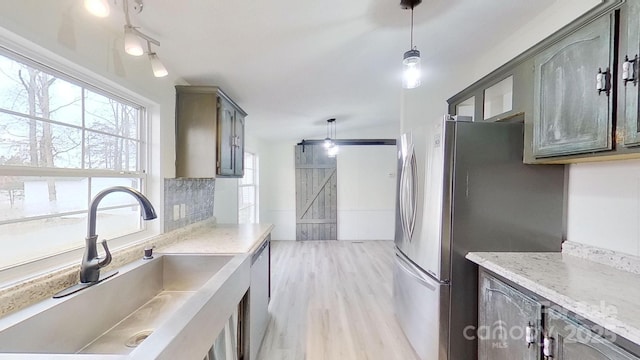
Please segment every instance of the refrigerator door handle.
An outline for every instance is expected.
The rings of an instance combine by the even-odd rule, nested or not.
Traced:
[[[406,159],[404,159],[403,164],[401,170],[398,195],[399,199],[399,211],[400,221],[402,228],[403,234],[408,237],[406,226],[405,205],[405,199],[406,165]]]
[[[434,286],[428,282],[423,278],[413,269],[413,265],[403,258],[397,254],[398,264],[400,269],[401,269],[421,284],[426,287],[433,291],[437,290]]]
[[[408,226],[409,238],[412,238],[414,232],[417,213],[418,184],[417,173],[417,162],[413,146],[411,146],[410,153],[410,159],[409,157],[411,172],[411,179],[410,177],[411,185],[411,191],[410,208],[411,212],[408,221]]]
[[[407,237],[408,241],[412,241],[415,225],[417,209],[417,163],[413,144],[409,144],[407,154],[404,160],[400,182],[400,214],[401,222],[405,236]]]
[[[409,195],[407,194],[408,190],[408,176],[410,156],[405,156],[403,160],[402,170],[400,179],[399,200],[400,204],[399,209],[401,223],[403,232],[410,242],[412,234],[409,230],[408,223],[407,210],[407,202]],[[408,152],[410,155],[413,151],[413,146],[411,143],[409,146]]]

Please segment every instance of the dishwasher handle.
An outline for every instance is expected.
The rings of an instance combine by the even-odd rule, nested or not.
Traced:
[[[251,264],[253,265],[260,257],[268,247],[270,242],[271,241],[267,239],[262,243],[258,249],[259,250],[256,250],[252,256]]]

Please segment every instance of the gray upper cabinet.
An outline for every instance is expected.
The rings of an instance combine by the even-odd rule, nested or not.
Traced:
[[[486,273],[481,271],[479,277],[479,314],[477,335],[478,339],[478,359],[483,360],[537,360],[541,359],[541,352],[538,344],[542,315],[542,305],[519,291],[507,285]],[[529,327],[530,338],[526,339],[526,331]]]
[[[551,339],[550,343],[552,359],[563,360],[638,360],[640,359],[624,350],[608,339],[615,339],[615,334],[606,332],[602,327],[594,326],[593,330],[552,309],[547,309],[546,316],[545,328],[547,332],[547,337]]]
[[[537,158],[573,154],[587,153],[612,149],[613,106],[612,101],[611,73],[613,68],[613,55],[615,51],[614,30],[615,23],[613,14],[608,14],[595,20],[537,55],[534,61],[533,153]],[[598,75],[601,79],[598,91]]]
[[[619,126],[617,133],[617,141],[622,142],[624,146],[630,147],[640,145],[640,132],[639,99],[640,93],[639,89],[640,65],[640,1],[636,0],[629,0],[627,3],[628,11],[624,12],[621,17],[622,28],[628,31],[620,33],[623,38],[621,49],[619,56],[621,64],[619,72],[622,79],[626,78],[628,81],[621,80],[619,86],[623,101],[624,120]],[[629,74],[625,74],[625,59],[629,60],[626,70]]]
[[[570,163],[588,161],[616,160],[640,157],[640,59],[625,67],[634,70],[635,80],[623,81],[625,57],[632,60],[640,57],[640,0],[603,0],[588,12],[449,99],[449,112],[454,114],[461,109],[468,111],[465,100],[475,96],[474,121],[525,121],[524,163]],[[513,92],[503,91],[487,91],[492,86],[497,84],[513,75]],[[512,109],[508,108],[508,100],[512,100]]]
[[[244,173],[244,113],[240,111],[229,101],[225,99],[220,99],[220,106],[219,111],[220,115],[218,125],[218,137],[219,151],[217,152],[218,176],[223,177],[242,177]]]
[[[246,113],[225,94],[220,88],[213,86],[176,86],[176,177],[202,178],[223,177],[242,177],[244,172],[244,121]]]

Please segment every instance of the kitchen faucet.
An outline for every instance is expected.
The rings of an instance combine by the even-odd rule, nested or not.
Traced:
[[[89,211],[85,252],[82,260],[80,274],[80,281],[82,284],[95,283],[99,281],[100,275],[100,268],[107,266],[111,262],[112,258],[105,239],[101,243],[105,252],[105,258],[99,258],[97,252],[97,246],[96,221],[98,204],[105,196],[113,192],[124,192],[133,196],[139,203],[141,207],[141,215],[144,220],[148,220],[155,219],[157,216],[151,202],[140,192],[132,188],[121,186],[114,186],[101,191],[91,200]]]

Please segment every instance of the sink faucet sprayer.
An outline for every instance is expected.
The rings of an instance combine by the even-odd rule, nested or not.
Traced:
[[[114,186],[101,191],[92,200],[90,204],[88,219],[88,230],[86,240],[86,245],[80,272],[80,282],[84,284],[98,282],[100,275],[100,268],[107,266],[111,262],[112,258],[105,239],[101,243],[105,252],[105,258],[99,258],[97,252],[97,247],[96,220],[98,204],[108,194],[114,192],[124,192],[133,196],[139,203],[141,207],[141,215],[144,220],[148,220],[155,219],[157,216],[151,202],[140,192],[132,188],[121,186]]]

